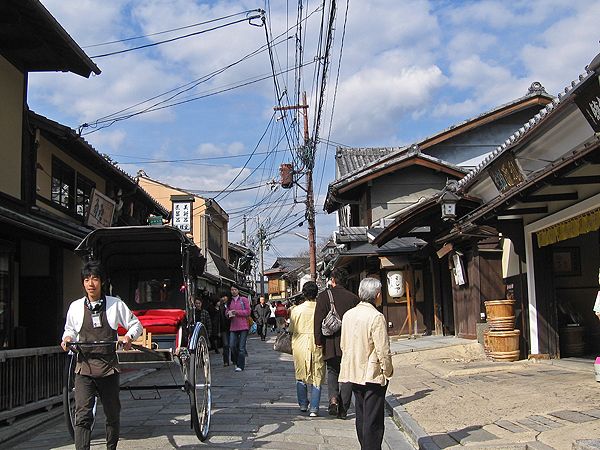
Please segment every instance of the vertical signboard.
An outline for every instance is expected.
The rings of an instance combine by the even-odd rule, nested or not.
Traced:
[[[178,196],[174,195],[171,196],[172,206],[172,226],[177,228],[186,233],[192,233],[192,228],[193,196]]]
[[[90,203],[87,209],[87,213],[85,221],[85,225],[95,228],[99,228],[110,227],[112,224],[113,216],[115,208],[115,201],[93,188],[90,197]]]

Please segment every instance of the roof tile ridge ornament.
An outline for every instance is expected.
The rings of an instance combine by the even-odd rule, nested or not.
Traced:
[[[417,143],[413,143],[408,149],[407,154],[409,156],[417,155],[421,153],[420,147]]]
[[[548,94],[543,85],[539,81],[535,81],[529,86],[527,95],[532,95],[530,96],[537,95],[548,95]]]

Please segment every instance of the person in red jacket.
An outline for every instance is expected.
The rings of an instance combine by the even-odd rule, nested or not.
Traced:
[[[288,311],[284,304],[279,300],[276,304],[275,313],[276,325],[277,329],[277,333],[284,331],[286,326],[286,321],[288,317]]]

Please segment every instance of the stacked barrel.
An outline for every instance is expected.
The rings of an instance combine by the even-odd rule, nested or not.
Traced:
[[[485,301],[486,315],[489,328],[484,334],[484,348],[487,354],[495,361],[515,361],[519,359],[519,344],[520,330],[515,329],[515,300],[509,299],[493,300]]]

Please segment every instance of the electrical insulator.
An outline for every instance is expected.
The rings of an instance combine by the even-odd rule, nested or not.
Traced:
[[[280,172],[281,186],[287,189],[292,187],[294,182],[293,177],[294,172],[292,163],[284,163],[280,165]]]

